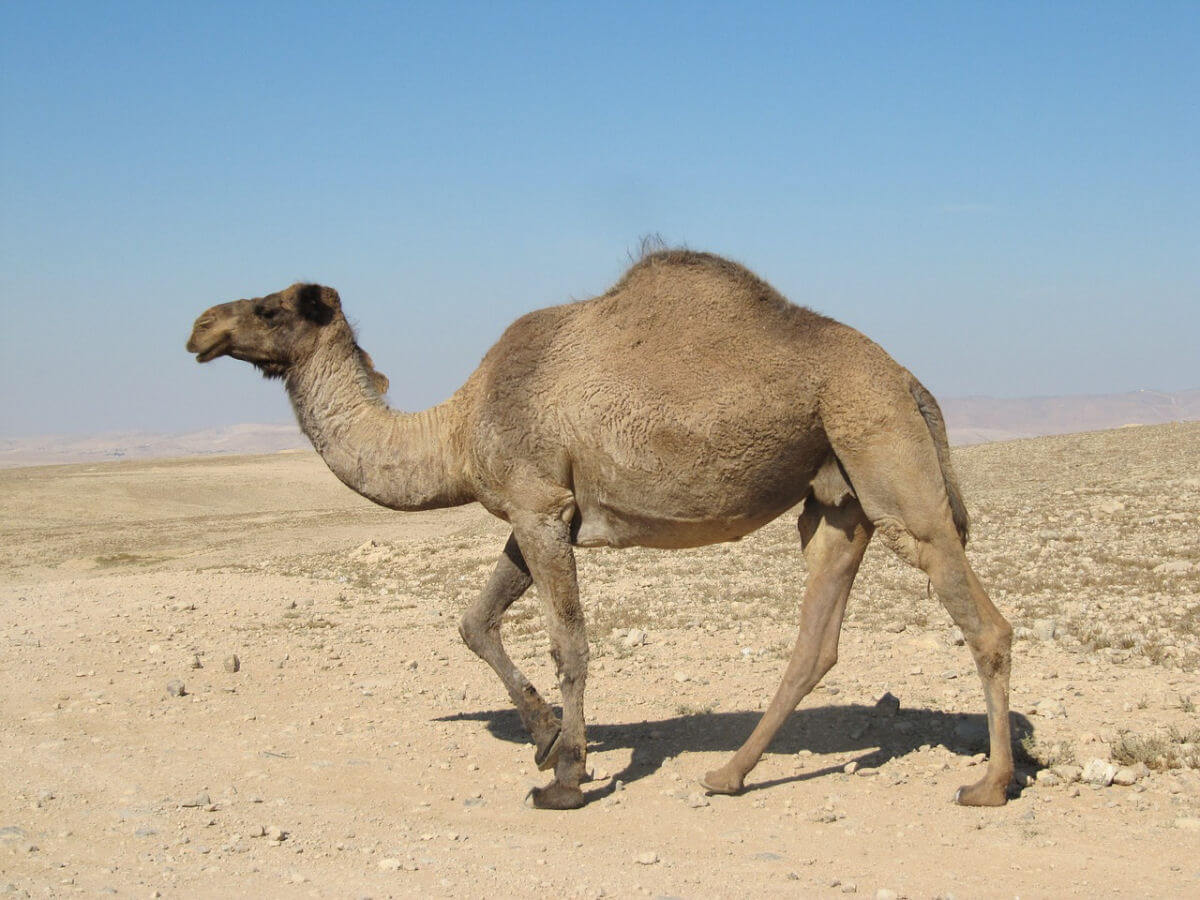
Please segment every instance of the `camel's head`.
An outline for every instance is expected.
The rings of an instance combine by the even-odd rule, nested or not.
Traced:
[[[282,377],[291,366],[309,358],[320,343],[322,335],[335,321],[345,322],[337,292],[331,288],[313,284],[295,284],[285,290],[259,298],[239,300],[211,307],[196,320],[187,348],[202,363],[224,355],[253,363],[268,377]]]

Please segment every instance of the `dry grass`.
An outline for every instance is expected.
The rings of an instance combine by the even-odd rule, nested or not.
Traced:
[[[1200,726],[1186,731],[1172,727],[1164,733],[1143,735],[1126,732],[1119,735],[1112,748],[1112,759],[1123,765],[1142,763],[1154,770],[1161,771],[1172,769],[1200,768]]]

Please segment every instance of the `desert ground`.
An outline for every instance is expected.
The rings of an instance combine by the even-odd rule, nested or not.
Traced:
[[[0,891],[21,895],[396,897],[412,896],[891,897],[1200,896],[1200,422],[976,445],[953,453],[974,522],[969,557],[1016,630],[1012,698],[1020,764],[1007,807],[970,810],[951,803],[956,787],[976,779],[985,746],[982,693],[969,653],[922,577],[873,543],[853,592],[838,665],[791,719],[738,797],[706,796],[697,779],[740,745],[776,686],[792,642],[805,572],[791,513],[743,541],[689,551],[593,550],[578,553],[590,635],[588,806],[565,814],[526,807],[527,790],[546,781],[497,677],[459,641],[457,618],[483,585],[508,531],[478,507],[402,515],[374,507],[339,484],[312,453],[4,469],[0,483]],[[504,636],[514,656],[549,699],[557,692],[533,593],[511,610]]]

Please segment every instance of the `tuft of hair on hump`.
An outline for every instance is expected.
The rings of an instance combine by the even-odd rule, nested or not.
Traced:
[[[667,251],[671,249],[667,242],[659,232],[652,232],[640,237],[636,254],[630,250],[627,255],[631,264],[635,264],[644,260],[653,255]]]

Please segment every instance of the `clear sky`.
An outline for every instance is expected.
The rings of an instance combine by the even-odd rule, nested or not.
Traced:
[[[1200,2],[1173,3],[531,3],[9,3],[0,4],[0,303],[0,435],[184,428],[291,418],[283,390],[230,359],[199,368],[182,348],[196,315],[210,305],[313,279],[336,287],[401,408],[422,408],[451,394],[510,320],[523,311],[604,291],[646,234],[742,260],[791,298],[854,325],[878,341],[938,394],[1011,396],[1200,388]]]

